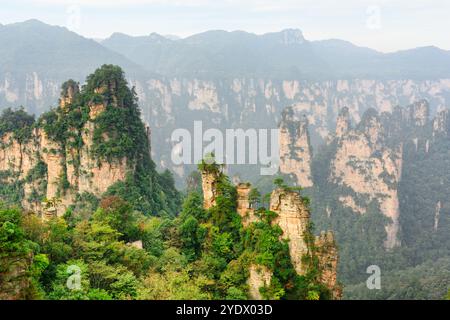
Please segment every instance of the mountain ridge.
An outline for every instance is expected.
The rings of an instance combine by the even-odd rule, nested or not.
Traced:
[[[71,73],[74,78],[81,80],[90,72],[105,63],[109,63],[122,65],[129,72],[139,72],[140,67],[117,52],[113,52],[92,39],[88,39],[73,32],[64,27],[48,25],[35,19],[23,22],[4,25],[0,30],[0,54],[2,58],[0,64],[0,71],[7,72],[23,73],[32,68],[36,72],[43,71],[54,76],[60,75],[62,69]]]
[[[411,76],[415,78],[436,78],[450,76],[450,52],[439,48],[427,46],[387,53],[380,52],[370,48],[356,45],[346,40],[332,39],[310,41],[304,38],[300,29],[285,29],[278,32],[267,33],[260,35],[239,30],[235,31],[211,30],[189,36],[185,38],[173,41],[166,38],[157,44],[150,36],[127,36],[127,43],[119,43],[117,38],[111,37],[102,41],[103,45],[115,51],[120,52],[136,63],[144,65],[149,69],[167,76],[172,75],[182,75],[184,72],[176,72],[172,74],[166,70],[178,65],[183,67],[191,65],[196,66],[191,70],[186,68],[185,73],[193,72],[195,68],[201,68],[203,74],[212,75],[222,74],[217,66],[228,64],[227,54],[232,46],[234,55],[240,55],[240,59],[226,68],[234,77],[249,71],[245,67],[250,65],[250,71],[255,75],[266,75],[278,69],[283,69],[282,74],[287,75],[297,73],[300,77],[311,78],[354,78],[361,77],[390,78],[406,78]],[[200,67],[196,62],[198,56],[205,61]],[[168,59],[174,63],[166,68],[160,66],[166,64]],[[403,61],[405,56],[414,60],[411,62]],[[153,63],[147,61],[156,60],[161,57],[165,58]],[[424,65],[422,69],[417,69],[417,64]],[[155,55],[152,51],[163,53],[159,56]],[[440,64],[440,69],[435,66],[437,60]],[[132,45],[134,52],[128,51]],[[427,71],[431,66],[432,72]],[[246,61],[240,65],[239,61]],[[183,52],[180,58],[179,51]]]

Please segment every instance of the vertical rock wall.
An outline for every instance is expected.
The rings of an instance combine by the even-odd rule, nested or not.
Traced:
[[[353,193],[340,195],[339,200],[343,206],[351,208],[355,213],[365,214],[371,201],[376,200],[379,204],[381,212],[393,221],[386,226],[387,236],[385,243],[386,248],[390,249],[401,244],[398,239],[399,223],[399,215],[398,184],[401,178],[402,158],[402,144],[392,147],[385,144],[385,131],[376,112],[369,110],[364,116],[358,127],[354,129],[349,127],[350,120],[348,112],[344,109],[339,116],[335,141],[337,148],[331,163],[330,181],[350,189]],[[420,120],[415,116],[415,122]]]
[[[330,231],[326,232],[323,232],[315,238],[315,245],[319,262],[319,267],[321,274],[321,281],[326,287],[330,289],[332,295],[332,299],[342,299],[342,289],[337,280],[338,253],[334,237],[334,234]]]
[[[283,238],[289,239],[289,249],[292,262],[298,274],[303,274],[307,271],[305,265],[303,264],[302,257],[310,251],[304,238],[308,227],[310,216],[308,209],[304,205],[298,193],[294,192],[289,192],[282,189],[277,189],[272,192],[270,200],[270,210],[274,212],[278,215],[274,222],[280,226],[283,232]]]
[[[252,206],[249,196],[251,191],[251,185],[248,183],[239,183],[236,188],[237,192],[237,213],[241,216],[243,225],[246,226],[251,223],[257,221],[257,217],[255,215],[255,210]]]
[[[284,110],[282,114],[282,119],[279,125],[280,132],[279,136],[280,156],[280,172],[284,174],[293,174],[296,178],[297,184],[303,187],[310,187],[313,185],[311,173],[311,163],[312,155],[310,141],[308,131],[308,122],[305,116],[298,120],[296,119],[292,106]]]
[[[206,171],[201,171],[202,180],[203,199],[204,199],[203,205],[205,209],[209,209],[214,206],[216,205],[217,190],[218,176],[215,172]]]
[[[272,277],[272,272],[266,267],[259,265],[251,265],[249,271],[248,285],[249,287],[249,295],[251,299],[256,300],[262,300],[263,298],[260,292],[260,288],[271,286],[270,285]]]

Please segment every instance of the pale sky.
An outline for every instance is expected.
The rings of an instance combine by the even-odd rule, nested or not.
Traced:
[[[106,38],[114,32],[120,32],[132,35],[147,35],[153,32],[185,36],[209,30],[241,30],[259,34],[277,31],[287,28],[300,28],[308,40],[317,40],[335,38],[346,40],[358,45],[370,47],[385,52],[431,45],[450,50],[450,1],[446,0],[275,0],[1,0],[0,23],[5,24],[32,19],[37,19],[50,24],[64,26],[84,36],[92,38]]]

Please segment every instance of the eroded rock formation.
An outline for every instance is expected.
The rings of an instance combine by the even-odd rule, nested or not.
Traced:
[[[400,244],[398,239],[399,223],[399,204],[397,187],[401,177],[402,163],[402,144],[390,147],[385,142],[385,131],[375,110],[368,110],[357,128],[349,128],[350,119],[347,111],[343,110],[339,118],[335,141],[336,145],[336,152],[331,164],[330,181],[347,188],[351,191],[338,197],[342,205],[350,208],[357,213],[364,214],[372,201],[378,201],[381,212],[392,220],[386,227],[387,237],[385,244],[386,248],[392,248]],[[421,123],[420,116],[415,116],[413,121]],[[421,107],[417,113],[413,113],[414,115],[423,113]]]
[[[280,172],[284,174],[291,174],[295,176],[297,184],[303,187],[311,187],[313,184],[311,174],[311,163],[312,155],[308,129],[308,120],[304,115],[298,121],[291,106],[282,111],[282,119],[279,125],[280,132],[279,136],[280,158]]]
[[[205,170],[201,172],[202,179],[203,201],[203,205],[205,209],[209,209],[214,206],[216,205],[218,174],[215,172]]]
[[[282,231],[281,239],[288,240],[290,258],[297,274],[304,275],[309,271],[306,257],[317,256],[319,261],[320,282],[328,288],[332,294],[332,298],[341,299],[341,288],[336,279],[337,271],[338,255],[333,233],[329,231],[314,239],[311,233],[310,224],[310,211],[298,192],[283,188],[278,188],[272,192],[270,199],[269,210],[276,213],[276,217],[271,223],[279,225]],[[250,183],[240,183],[236,186],[237,196],[237,202],[236,207],[237,211],[242,218],[242,222],[245,227],[259,219],[255,212],[250,195],[252,189]],[[260,288],[269,286],[273,275],[273,271],[263,266],[254,263],[250,265],[248,282],[249,288],[249,296],[253,299],[262,299]],[[218,175],[211,170],[202,170],[202,184],[204,195],[204,208],[208,209],[216,204]]]
[[[332,294],[333,299],[342,299],[342,288],[337,281],[337,268],[339,256],[334,237],[334,234],[330,231],[327,232],[323,232],[315,238],[315,247],[317,250],[317,254],[319,262],[319,267],[321,274],[321,282],[327,286],[330,290]]]
[[[80,108],[88,107],[87,117],[80,127],[61,127],[66,131],[50,132],[54,135],[50,137],[47,127],[54,126],[55,122],[64,123],[64,117],[73,117],[82,112],[77,110],[69,110],[80,91],[77,83],[69,81],[63,85],[59,108],[54,112],[55,118],[47,117],[39,120],[27,139],[21,139],[11,132],[5,133],[0,139],[0,172],[2,172],[2,182],[17,185],[22,191],[21,198],[22,206],[27,210],[43,214],[43,217],[59,216],[82,195],[88,194],[98,198],[117,182],[125,180],[127,173],[134,170],[134,163],[126,156],[110,159],[101,158],[94,154],[94,147],[95,131],[98,125],[96,120],[106,109],[107,103],[113,108],[119,108],[118,100],[114,93],[116,89],[115,79],[94,90],[96,97]],[[104,132],[101,137],[105,142],[111,138],[108,133]],[[55,137],[56,133],[67,138]],[[100,97],[105,100],[99,101]]]
[[[242,219],[242,223],[246,226],[251,223],[257,220],[255,214],[255,210],[252,206],[252,203],[250,198],[251,190],[251,185],[248,183],[239,183],[236,188],[237,194],[237,211]]]
[[[272,276],[272,271],[267,268],[268,267],[252,264],[249,269],[249,279],[248,277],[249,294],[250,298],[254,300],[262,300],[263,298],[260,292],[260,288],[269,286],[271,282]]]
[[[347,134],[350,129],[351,125],[349,110],[347,107],[343,107],[345,108],[342,108],[338,115],[336,123],[336,130],[335,135],[337,138],[341,138],[345,135]]]
[[[297,192],[291,192],[281,189],[277,189],[272,192],[270,200],[270,210],[278,214],[274,222],[280,226],[283,232],[283,238],[288,239],[289,241],[289,249],[292,262],[298,274],[303,274],[307,271],[306,267],[303,263],[302,259],[304,255],[309,253],[310,249],[305,240],[305,235],[308,229],[310,215],[306,206],[304,205],[300,196]]]

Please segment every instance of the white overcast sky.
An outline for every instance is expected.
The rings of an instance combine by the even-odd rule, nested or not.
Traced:
[[[450,0],[264,0],[2,0],[0,4],[0,23],[6,24],[34,18],[50,24],[65,26],[84,36],[94,38],[106,38],[114,32],[121,32],[133,35],[145,35],[153,32],[186,36],[212,29],[235,30],[242,30],[259,34],[289,28],[301,29],[306,39],[313,40],[336,38],[350,41],[358,45],[370,47],[385,52],[430,45],[450,50]]]

